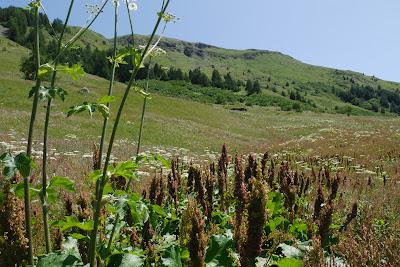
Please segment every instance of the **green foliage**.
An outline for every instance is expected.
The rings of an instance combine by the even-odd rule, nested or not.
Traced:
[[[68,111],[67,112],[67,117],[87,111],[89,112],[90,116],[93,116],[93,113],[97,111],[101,114],[103,118],[108,118],[109,114],[109,108],[106,104],[94,103],[89,103],[85,101],[80,105],[70,107]]]
[[[66,216],[65,219],[66,220],[54,222],[53,225],[59,227],[62,232],[66,231],[72,228],[77,228],[85,231],[89,231],[93,229],[93,221],[82,222],[78,221],[78,219],[73,216]]]
[[[227,235],[213,235],[210,239],[209,244],[206,255],[206,263],[208,267],[215,266],[234,266],[234,262],[230,255],[229,250],[234,251],[234,244],[231,232]]]
[[[64,102],[66,94],[67,96],[68,94],[64,89],[60,88],[53,88],[42,86],[41,86],[38,93],[39,95],[39,99],[42,101],[46,101],[51,99],[55,99],[56,95],[57,96]],[[34,87],[30,90],[29,94],[29,98],[33,97],[37,89],[38,88]]]
[[[107,267],[127,267],[136,266],[141,267],[139,266],[144,266],[144,260],[139,256],[135,254],[131,253],[117,253],[119,254],[115,254],[110,257],[108,262]]]
[[[172,245],[165,250],[164,251],[161,259],[163,266],[170,267],[183,267],[182,261],[181,258],[181,250],[180,246],[176,245]]]
[[[50,181],[49,186],[50,188],[54,187],[61,188],[67,191],[74,192],[75,190],[74,182],[70,180],[70,179],[66,177],[54,176]]]
[[[64,244],[64,250],[62,251],[55,252],[45,255],[38,257],[38,262],[36,266],[39,267],[56,267],[63,266],[67,267],[78,266],[83,266],[82,261],[77,244],[76,240],[70,238]]]
[[[6,178],[10,178],[16,175],[18,171],[24,178],[30,177],[29,176],[32,168],[36,166],[34,162],[26,153],[23,152],[19,154],[15,156],[14,156],[10,153],[4,153],[4,154],[0,156],[0,162],[2,166],[3,164],[3,174]]]

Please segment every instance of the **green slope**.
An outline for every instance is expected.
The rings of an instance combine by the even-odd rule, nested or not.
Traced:
[[[166,50],[168,54],[158,57],[155,61],[165,67],[181,68],[186,73],[191,69],[199,68],[210,77],[214,68],[224,75],[229,72],[234,79],[243,82],[249,79],[253,81],[257,80],[261,83],[262,94],[253,96],[247,98],[243,86],[241,92],[237,93],[222,91],[216,88],[199,88],[189,83],[155,81],[151,83],[151,89],[167,96],[182,97],[208,103],[223,103],[241,105],[277,106],[284,110],[292,109],[297,105],[298,109],[320,112],[361,114],[368,115],[390,112],[400,114],[400,84],[382,80],[351,71],[338,70],[306,64],[291,57],[278,52],[266,51],[252,49],[242,50],[225,49],[201,43],[193,43],[164,37],[158,45]],[[82,47],[89,46],[101,50],[109,50],[112,45],[112,41],[89,29],[75,45]],[[363,90],[372,90],[374,95],[371,99],[358,96],[351,97],[343,96],[342,92],[348,93],[352,87],[359,87]],[[64,40],[66,42],[79,31],[79,27],[70,26]],[[148,37],[135,34],[135,45],[145,44]],[[118,39],[119,48],[127,46],[129,36],[123,36]],[[385,94],[396,94],[390,97],[389,105],[385,103],[381,93],[383,90]],[[92,73],[96,73],[105,77],[104,71],[88,70]],[[292,92],[298,92],[301,99],[290,97]],[[48,32],[43,33],[48,42],[53,38]],[[100,70],[105,69],[108,60],[104,59],[103,66],[96,68]],[[11,25],[6,21],[2,21],[0,24]],[[350,104],[356,105],[349,109]]]
[[[341,115],[336,115],[309,113],[282,112],[269,108],[252,107],[246,112],[238,112],[227,109],[220,105],[203,104],[182,99],[167,97],[154,93],[150,102],[146,118],[144,142],[146,146],[183,147],[197,152],[201,152],[208,148],[215,151],[225,142],[229,144],[232,149],[237,149],[241,151],[259,151],[280,146],[308,135],[314,135],[326,128],[345,129],[351,132],[359,130],[370,130],[377,127],[383,129],[395,123],[392,118],[376,117],[349,117]],[[59,86],[65,88],[69,93],[65,103],[56,101],[50,128],[51,146],[58,150],[67,151],[84,149],[89,150],[100,133],[101,120],[97,115],[92,118],[85,114],[67,119],[65,113],[69,106],[96,99],[106,94],[108,82],[104,79],[91,75],[86,75],[80,81],[74,81],[67,77],[61,77],[58,82]],[[31,100],[27,98],[28,92],[33,85],[32,81],[23,80],[21,75],[18,71],[20,58],[29,54],[28,50],[3,37],[0,37],[0,108],[0,140],[8,140],[8,134],[11,130],[17,134],[16,138],[24,138],[26,133],[31,105]],[[141,95],[131,94],[123,118],[123,123],[118,134],[118,139],[136,140],[142,100]],[[41,108],[39,112],[36,142],[40,143],[40,135],[45,109]],[[116,103],[120,100],[124,87],[122,83],[116,83],[115,94],[117,98]],[[78,90],[84,86],[88,87],[92,92],[88,95],[81,95]],[[72,134],[77,136],[77,141],[72,143],[63,140]],[[121,153],[126,156],[133,152],[133,148],[127,147]],[[112,107],[112,114],[115,114],[115,103]]]

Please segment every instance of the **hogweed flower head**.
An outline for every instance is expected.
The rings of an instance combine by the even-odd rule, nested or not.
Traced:
[[[162,20],[166,23],[175,23],[180,20],[180,18],[171,13],[167,12],[166,12],[162,14],[158,14],[162,16]]]

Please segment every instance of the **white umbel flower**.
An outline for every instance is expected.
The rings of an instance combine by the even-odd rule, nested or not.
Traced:
[[[120,3],[119,4],[119,0],[112,0],[112,3],[114,7],[119,7]]]
[[[136,0],[130,0],[132,1],[126,0],[126,3],[127,1],[129,11],[137,11],[138,7],[136,3]]]

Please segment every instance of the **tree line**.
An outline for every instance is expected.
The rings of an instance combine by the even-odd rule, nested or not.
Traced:
[[[369,85],[352,84],[350,90],[341,90],[333,88],[334,93],[341,99],[346,102],[350,103],[356,106],[361,106],[365,107],[365,103],[368,102],[369,105],[368,108],[373,111],[376,112],[380,111],[384,113],[387,108],[390,112],[400,114],[400,92],[398,89],[394,90],[388,90],[383,88],[379,85],[375,88]]]

